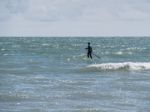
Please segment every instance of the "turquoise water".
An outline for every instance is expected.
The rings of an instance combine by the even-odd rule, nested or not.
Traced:
[[[75,38],[77,37],[67,38],[41,38],[37,37],[27,38],[20,37],[21,38],[0,38],[0,112],[108,112],[112,111],[117,112],[150,112],[150,43],[150,38],[143,37],[139,38],[124,37],[99,38],[87,37]],[[95,54],[101,57],[100,59],[94,56],[92,60],[86,57],[86,48],[89,41],[93,48],[94,54]]]

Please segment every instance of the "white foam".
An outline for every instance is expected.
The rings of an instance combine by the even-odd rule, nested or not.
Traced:
[[[5,51],[6,50],[2,48],[1,51]]]
[[[135,70],[133,71],[138,70],[150,70],[150,62],[124,62],[122,63],[109,63],[97,64],[93,64],[86,67],[87,69],[94,70],[100,70],[98,71],[103,70]]]
[[[121,55],[124,53],[120,51],[119,51],[114,54]]]

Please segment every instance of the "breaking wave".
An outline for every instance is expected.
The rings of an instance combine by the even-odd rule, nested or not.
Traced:
[[[86,70],[95,71],[111,71],[122,70],[135,71],[146,70],[150,70],[150,62],[145,63],[147,62],[124,62],[122,63],[109,63],[95,64],[90,65],[86,66],[85,70],[86,68]]]

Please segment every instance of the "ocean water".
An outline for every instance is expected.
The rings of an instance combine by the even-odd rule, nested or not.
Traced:
[[[0,41],[0,112],[149,112],[150,110],[150,38],[144,37],[113,37],[107,38],[103,37],[99,38],[93,37],[78,37],[50,38],[34,37],[28,38],[20,37],[12,37],[2,38],[1,36]],[[85,49],[88,42],[91,42],[94,54],[95,54],[101,58],[94,56],[92,60],[87,58]]]

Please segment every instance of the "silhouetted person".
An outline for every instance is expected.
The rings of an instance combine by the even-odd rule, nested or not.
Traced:
[[[92,47],[90,46],[90,42],[88,42],[88,47],[84,49],[87,49],[87,57],[92,59]]]

